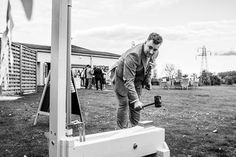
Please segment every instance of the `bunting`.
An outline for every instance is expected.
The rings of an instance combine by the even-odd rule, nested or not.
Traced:
[[[6,23],[6,28],[2,35],[1,43],[0,60],[0,89],[2,85],[4,82],[3,87],[6,91],[8,87],[9,77],[9,65],[10,63],[11,72],[13,72],[13,64],[14,60],[12,50],[12,30],[14,26],[13,17],[12,19],[11,11],[11,7],[10,0],[8,0],[7,6]],[[21,0],[27,19],[30,20],[32,15],[33,5],[33,0]]]
[[[28,20],[30,20],[32,15],[33,5],[33,0],[21,0],[25,13]]]
[[[14,24],[11,13],[11,5],[9,0],[8,1],[7,11],[6,18],[6,28],[4,32],[3,33],[1,41],[1,46],[0,63],[0,84],[1,86],[4,81],[3,88],[6,90],[8,88],[9,76],[9,62],[10,60],[11,70],[13,73],[13,56],[11,47],[12,41],[12,30],[14,26]]]
[[[3,87],[6,91],[8,87],[9,77],[9,65],[10,63],[11,72],[13,72],[13,66],[14,60],[12,50],[12,32],[14,25],[13,19],[11,13],[11,7],[10,0],[8,0],[7,8],[6,21],[6,28],[4,32],[3,33],[1,41],[0,61],[0,89],[2,85],[4,82]],[[28,20],[30,20],[32,15],[33,1],[34,0],[21,0],[26,16]]]

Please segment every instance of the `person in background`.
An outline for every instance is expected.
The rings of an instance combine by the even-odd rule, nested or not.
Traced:
[[[105,68],[106,67],[102,68],[103,78],[102,77],[103,88],[105,91],[106,86],[105,86],[107,83],[107,73]]]
[[[94,71],[95,81],[97,91],[99,88],[98,83],[100,86],[100,90],[103,90],[103,73],[101,68],[95,66],[94,69]]]
[[[78,89],[82,88],[81,87],[81,80],[80,75],[81,77],[81,71],[79,70],[78,69],[77,74],[76,78],[75,78],[77,83],[76,84]]]
[[[86,76],[84,75],[86,75],[85,71],[87,66],[85,66],[80,73],[81,82],[81,86],[84,86],[85,88],[86,84]]]
[[[74,70],[73,68],[73,73],[74,81],[76,89],[80,89],[81,87],[81,83],[80,74],[80,70]]]
[[[141,101],[142,86],[149,90],[151,89],[151,69],[154,64],[159,52],[158,50],[163,40],[159,34],[155,33],[151,33],[145,42],[137,45],[127,50],[111,68],[110,75],[113,85],[116,96],[118,100],[117,119],[117,124],[119,128],[128,128],[128,118],[132,126],[136,126],[140,119],[140,111],[142,108],[143,104]]]
[[[86,88],[91,89],[92,89],[92,82],[93,74],[93,70],[90,65],[87,65],[86,72],[86,84],[85,88],[88,89]]]

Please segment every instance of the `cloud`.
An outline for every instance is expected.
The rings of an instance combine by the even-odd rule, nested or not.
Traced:
[[[171,27],[143,27],[131,26],[126,24],[122,24],[110,26],[102,27],[95,27],[91,29],[86,30],[78,31],[74,34],[75,38],[78,36],[92,36],[95,38],[97,38],[105,40],[109,39],[110,40],[132,40],[130,39],[137,40],[141,40],[143,36],[148,36],[145,34],[147,34],[154,31],[154,32],[158,32],[165,37],[166,40],[174,41],[189,40],[196,40],[209,39],[211,38],[215,40],[218,40],[223,37],[226,38],[236,37],[236,20],[231,20],[233,21],[223,21],[207,22],[191,23],[186,25],[182,25]]]
[[[132,40],[136,39],[140,40],[146,32],[146,29],[141,27],[127,26],[129,25],[122,24],[118,24],[120,25],[115,25],[108,27],[98,27],[82,31],[77,31],[75,34],[75,38],[79,37],[80,36],[91,36],[95,38],[98,38],[102,40]]]
[[[100,13],[93,10],[87,9],[77,9],[79,10],[72,8],[72,19],[87,18],[94,18],[98,16],[99,13],[100,15]]]
[[[73,7],[77,7],[75,9],[80,10],[84,10],[97,11],[95,12],[102,10],[112,9],[116,8],[116,7],[119,3],[119,1],[115,0],[104,0],[100,1],[88,0],[81,0],[79,1],[73,1],[72,5],[72,9]]]
[[[176,3],[181,0],[178,0],[134,0],[104,0],[100,1],[88,0],[82,0],[78,1],[73,1],[72,6],[72,10],[76,10],[81,13],[77,15],[81,16],[83,16],[81,17],[88,15],[86,14],[87,12],[90,14],[96,13],[99,14],[102,12],[104,12],[104,10],[114,12],[123,12],[133,10],[148,9],[146,8],[150,9],[150,7],[161,7],[170,5]]]
[[[236,20],[232,20],[230,21],[219,21],[207,22],[191,23],[186,25],[182,25],[170,27],[140,27],[123,24],[116,25],[104,27],[98,27],[86,30],[78,31],[75,33],[75,37],[79,35],[86,36],[92,36],[95,38],[99,38],[105,40],[109,39],[110,40],[129,40],[133,39],[134,40],[138,40],[142,39],[143,36],[147,36],[148,33],[153,32],[158,32],[165,37],[166,40],[174,41],[189,40],[199,40],[208,39],[219,40],[222,38],[232,38],[236,37]]]
[[[189,36],[192,38],[208,37],[207,38],[217,37],[217,39],[220,39],[222,37],[229,37],[236,36],[236,20],[232,20],[228,21],[217,21],[205,22],[191,23],[187,25],[186,24],[186,29],[189,33]]]
[[[174,40],[172,41],[181,40],[209,40],[218,40],[231,39],[236,37],[236,20],[231,20],[229,21],[219,21],[191,23],[185,25],[181,25],[170,27],[162,28],[162,29],[168,40]]]
[[[128,0],[128,2],[132,2],[134,7],[141,8],[147,8],[155,6],[155,7],[160,6],[158,7],[163,7],[171,5],[178,2],[180,0],[145,0],[147,1],[143,0]]]
[[[188,32],[186,32],[172,28],[156,27],[144,27],[132,26],[124,24],[121,24],[117,25],[102,27],[98,27],[90,29],[78,31],[75,33],[74,38],[80,37],[83,36],[91,36],[98,39],[105,40],[112,40],[117,41],[115,40],[129,41],[133,40],[140,41],[144,41],[148,34],[152,32],[157,32],[163,36],[167,40],[187,40],[188,38]]]
[[[170,48],[177,47],[180,45],[190,46],[189,51],[193,49],[190,45],[198,47],[202,43],[209,45],[210,44],[212,45],[217,43],[228,42],[232,45],[232,41],[236,41],[236,20],[230,21],[224,21],[206,22],[192,23],[184,25],[180,25],[171,27],[151,27],[137,26],[125,24],[121,24],[109,26],[98,27],[94,27],[90,29],[82,29],[72,32],[73,42],[76,44],[94,49],[101,50],[109,50],[115,52],[123,52],[126,48],[130,46],[132,41],[136,43],[140,43],[145,41],[149,33],[156,32],[163,36],[165,43],[162,48],[171,51]],[[223,49],[216,45],[215,44],[214,49]],[[227,45],[223,46],[227,49]]]
[[[230,51],[223,53],[214,53],[214,55],[221,56],[235,56],[236,55],[236,51],[230,50],[232,51]]]

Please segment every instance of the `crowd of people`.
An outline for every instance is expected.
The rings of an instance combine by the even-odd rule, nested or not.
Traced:
[[[75,71],[74,74],[74,78],[78,79],[77,81],[79,88],[82,87],[84,87],[86,89],[93,89],[93,87],[97,89],[95,90],[103,90],[105,88],[106,80],[106,74],[105,69],[97,66],[93,66],[93,69],[91,65],[87,65],[81,70]]]

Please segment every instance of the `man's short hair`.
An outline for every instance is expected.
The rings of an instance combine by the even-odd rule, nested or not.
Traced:
[[[159,44],[163,42],[163,41],[162,37],[158,34],[153,32],[154,33],[152,33],[149,35],[147,40],[153,40],[154,45],[155,44]]]

